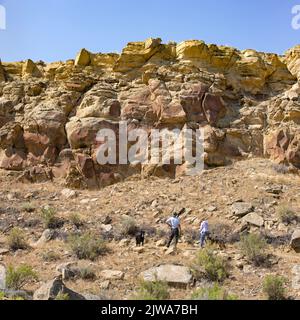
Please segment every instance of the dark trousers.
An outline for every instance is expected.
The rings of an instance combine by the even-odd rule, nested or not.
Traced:
[[[179,239],[179,228],[174,228],[176,229],[172,229],[171,232],[170,237],[168,242],[167,247],[170,247],[171,244],[174,238],[175,238],[175,245],[176,247]]]

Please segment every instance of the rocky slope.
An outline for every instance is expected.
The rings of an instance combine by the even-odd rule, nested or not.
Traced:
[[[47,64],[30,60],[14,63],[0,63],[0,168],[20,172],[18,180],[36,182],[58,177],[63,178],[67,186],[79,188],[97,188],[109,185],[134,175],[175,177],[184,174],[188,164],[163,166],[159,165],[98,165],[95,153],[97,149],[96,134],[100,128],[111,128],[118,134],[118,121],[127,120],[129,129],[142,128],[149,130],[153,128],[205,128],[205,162],[208,167],[228,165],[233,161],[253,157],[268,157],[277,162],[287,164],[291,170],[300,170],[300,137],[299,133],[300,119],[300,46],[295,47],[282,56],[249,50],[241,51],[229,47],[208,45],[201,41],[188,41],[178,44],[174,43],[162,44],[160,39],[149,39],[144,42],[129,43],[120,54],[93,54],[83,48],[74,60]]]
[[[11,187],[11,173],[4,170],[0,171],[0,291],[6,269],[11,265],[16,268],[24,264],[31,266],[38,275],[38,279],[27,283],[24,288],[30,297],[34,291],[34,299],[47,299],[51,287],[56,296],[63,285],[56,277],[61,273],[66,286],[84,297],[94,295],[101,297],[120,299],[131,299],[136,293],[140,285],[140,279],[158,266],[163,265],[162,276],[168,276],[170,299],[189,299],[195,290],[210,285],[205,276],[194,283],[189,272],[199,249],[198,238],[198,227],[203,218],[208,218],[211,231],[223,238],[226,243],[225,249],[216,245],[216,254],[226,259],[229,265],[229,277],[220,285],[240,299],[266,299],[262,286],[264,278],[270,274],[286,277],[286,297],[300,299],[300,256],[290,246],[290,239],[295,230],[299,230],[300,218],[283,223],[279,214],[281,207],[299,214],[300,202],[300,178],[294,174],[279,172],[269,159],[253,159],[238,162],[232,165],[205,171],[199,176],[161,179],[156,177],[140,180],[139,177],[99,190],[66,190],[60,184],[48,182],[32,184],[14,183],[12,192]],[[70,248],[68,237],[73,234],[83,234],[89,232],[106,239],[110,252],[93,260],[79,260]],[[239,235],[246,225],[250,233],[261,233],[267,242],[268,265],[255,266],[244,254],[237,239],[230,240],[234,234]],[[166,251],[164,244],[168,236],[168,228],[165,222],[174,209],[178,210],[183,207],[187,208],[186,212],[181,218],[183,233],[177,250]],[[146,229],[146,242],[144,248],[136,248],[134,238],[121,232],[124,218],[130,216],[140,228]],[[46,206],[53,208],[62,222],[57,229],[45,231],[40,209]],[[29,246],[23,250],[12,250],[9,245],[9,237],[13,227],[21,228]],[[93,270],[95,276],[92,280],[74,276],[79,268]],[[75,226],[74,213],[78,215],[82,222],[79,226]],[[71,293],[70,299],[78,299],[78,294]],[[176,264],[180,266],[179,270],[174,270]]]

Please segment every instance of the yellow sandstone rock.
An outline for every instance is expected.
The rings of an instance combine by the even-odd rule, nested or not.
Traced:
[[[91,56],[90,52],[85,49],[81,49],[81,50],[78,54],[75,60],[75,65],[78,66],[86,66],[90,65],[91,61]]]
[[[22,76],[25,77],[30,76],[35,77],[39,77],[41,76],[41,72],[40,71],[36,65],[32,60],[29,59],[25,61],[22,67]]]

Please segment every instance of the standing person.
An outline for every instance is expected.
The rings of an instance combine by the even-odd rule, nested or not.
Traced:
[[[209,228],[208,221],[204,220],[204,222],[203,220],[200,226],[200,244],[201,248],[203,248],[205,241],[209,233]]]
[[[180,220],[177,213],[174,213],[172,217],[169,218],[166,222],[170,227],[171,228],[171,232],[170,237],[168,242],[167,247],[170,247],[171,244],[173,239],[175,238],[175,249],[178,243],[181,232]]]

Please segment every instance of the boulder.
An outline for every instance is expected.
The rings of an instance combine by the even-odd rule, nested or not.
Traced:
[[[143,280],[152,282],[157,280],[162,281],[166,281],[170,286],[187,287],[191,283],[193,278],[191,272],[189,268],[184,266],[170,264],[160,265],[161,266],[151,268],[141,273],[141,276]]]
[[[61,294],[67,294],[70,301],[71,300],[86,300],[86,299],[83,295],[76,292],[66,287],[62,280],[61,276],[60,276],[42,285],[39,289],[35,291],[33,296],[33,300],[55,300],[58,295]]]
[[[35,244],[35,246],[38,246],[43,245],[50,241],[55,239],[57,236],[57,231],[52,229],[46,229],[42,234],[40,238]]]
[[[100,226],[103,231],[106,232],[110,232],[113,228],[111,224],[101,224],[101,226]]]
[[[263,227],[264,225],[264,220],[261,216],[254,212],[252,213],[250,213],[243,217],[242,222],[245,223],[249,223],[251,225],[258,227]]]
[[[292,235],[291,241],[290,244],[293,249],[297,252],[300,252],[300,229],[296,229]]]
[[[37,66],[33,61],[29,59],[30,60],[26,60],[23,65],[22,72],[23,77],[41,77],[41,73]]]
[[[295,290],[300,290],[300,265],[294,265],[292,269],[293,278],[292,279],[292,288]]]
[[[81,49],[77,56],[76,55],[75,64],[77,66],[88,66],[91,62],[91,56],[90,52],[85,49]]]
[[[231,209],[232,214],[238,217],[242,217],[248,214],[249,213],[251,213],[254,209],[253,205],[251,203],[241,202],[237,202],[232,204]]]
[[[102,270],[100,274],[103,279],[108,280],[122,280],[124,277],[124,272],[120,271],[112,270]]]
[[[70,189],[63,189],[61,192],[62,196],[67,199],[73,199],[77,197],[78,195],[79,194],[75,191]]]
[[[0,263],[0,291],[6,289],[6,268],[2,265]]]
[[[56,267],[56,271],[60,273],[62,276],[62,280],[69,280],[73,278],[74,278],[80,274],[80,270],[77,266],[77,263],[75,262],[69,262],[67,263],[63,263]]]
[[[0,61],[0,83],[3,82],[7,81],[6,80],[5,70],[4,69],[1,62],[1,58]]]

